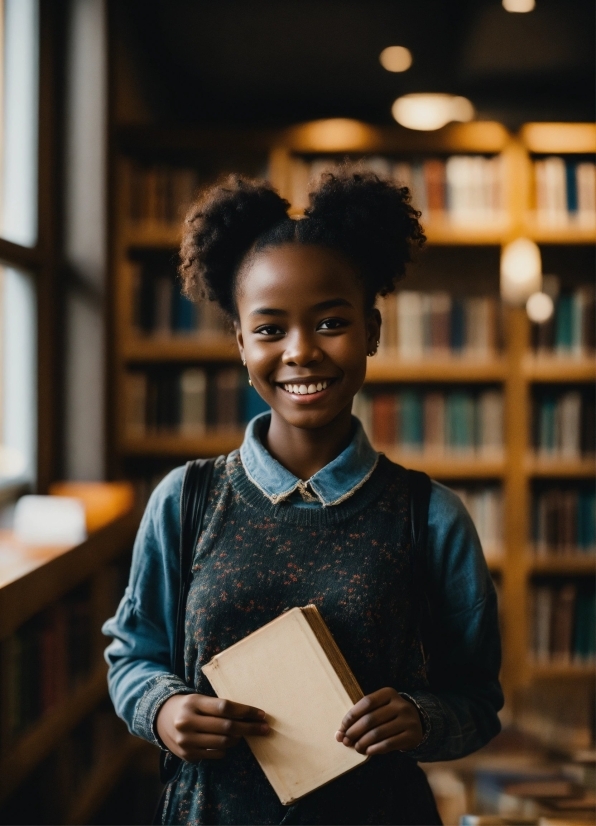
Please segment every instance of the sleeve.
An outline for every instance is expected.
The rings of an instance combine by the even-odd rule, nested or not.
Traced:
[[[422,718],[425,734],[422,744],[407,753],[417,760],[425,762],[457,759],[479,749],[492,739],[501,729],[498,713],[503,705],[503,696],[499,680],[501,652],[496,593],[474,524],[458,496],[443,485],[433,482],[429,510],[427,557],[427,578],[432,609],[433,651],[429,691],[413,691],[406,695],[418,708]]]
[[[170,671],[179,583],[179,507],[184,468],[178,468],[165,477],[152,494],[135,540],[129,583],[115,615],[104,624],[101,632],[114,639],[104,653],[109,666],[108,675],[109,692],[117,714],[126,722],[130,732],[160,746],[154,731],[155,718],[160,707],[169,697],[179,693],[192,693],[192,689]]]

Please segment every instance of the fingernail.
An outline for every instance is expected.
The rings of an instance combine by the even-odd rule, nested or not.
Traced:
[[[261,732],[266,734],[267,733],[270,731],[270,727],[267,723],[260,725],[260,727],[259,728]]]
[[[344,745],[348,746],[352,746],[353,745],[351,740],[347,737],[344,736],[343,741]]]
[[[257,713],[258,717],[262,718],[263,720],[266,716],[266,714],[263,710],[259,710]]]

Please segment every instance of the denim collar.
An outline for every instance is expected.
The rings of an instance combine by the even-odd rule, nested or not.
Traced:
[[[271,414],[267,412],[252,419],[247,426],[240,452],[242,462],[248,477],[273,504],[287,500],[298,491],[304,502],[318,502],[324,506],[338,505],[348,498],[368,480],[378,463],[379,455],[372,447],[359,420],[353,416],[352,420],[354,431],[350,443],[341,454],[307,480],[300,480],[273,458],[263,445],[261,434],[268,428]]]

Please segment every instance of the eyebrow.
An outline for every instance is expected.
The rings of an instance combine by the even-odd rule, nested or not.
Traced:
[[[320,302],[312,307],[317,311],[329,309],[340,306],[353,308],[353,305],[345,299],[339,297]],[[264,315],[267,316],[287,316],[288,312],[284,310],[280,309],[266,307],[262,307],[251,311],[250,316]]]

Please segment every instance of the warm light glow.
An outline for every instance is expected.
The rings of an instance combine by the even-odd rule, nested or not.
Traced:
[[[413,59],[410,50],[402,46],[391,46],[384,49],[379,56],[380,63],[387,71],[394,72],[403,72],[410,68]]]
[[[396,121],[407,128],[424,131],[430,131],[439,129],[452,121],[459,121],[466,122],[474,118],[474,110],[470,101],[465,98],[446,94],[432,93],[419,93],[402,96],[395,101],[392,108],[392,114]]]
[[[552,298],[546,292],[536,292],[529,297],[526,306],[527,314],[531,321],[537,323],[543,323],[550,319],[554,311],[554,304]]]
[[[540,291],[542,284],[542,267],[540,251],[537,245],[529,239],[519,238],[504,247],[501,257],[500,269],[501,279],[500,285],[502,298],[509,303],[523,305],[532,294]]]
[[[532,11],[535,7],[535,0],[502,0],[503,7],[506,11],[516,13],[524,13]]]

